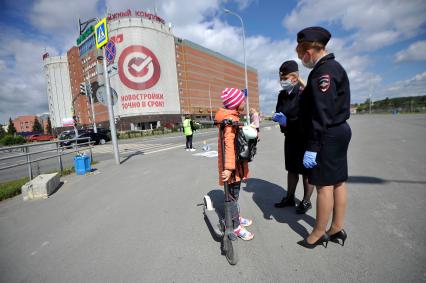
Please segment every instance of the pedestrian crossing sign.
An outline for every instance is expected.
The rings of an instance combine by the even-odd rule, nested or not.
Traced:
[[[105,17],[95,25],[95,33],[96,45],[97,49],[99,49],[105,45],[108,41],[108,35],[107,28],[106,17]]]

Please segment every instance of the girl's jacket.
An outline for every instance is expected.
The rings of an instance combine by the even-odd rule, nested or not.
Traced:
[[[248,178],[249,174],[248,161],[236,161],[236,149],[235,145],[236,127],[226,126],[224,131],[225,149],[225,169],[233,171],[232,177],[228,180],[228,184],[239,182],[244,179]],[[239,112],[235,110],[231,110],[222,108],[218,110],[215,116],[215,121],[220,122],[226,119],[231,119],[235,122],[239,121]],[[220,132],[219,130],[218,141],[218,160],[219,180],[219,184],[223,185],[221,174],[223,170],[222,163],[222,150],[220,136]]]

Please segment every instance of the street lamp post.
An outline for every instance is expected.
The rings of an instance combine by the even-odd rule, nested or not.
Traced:
[[[106,50],[104,46],[103,49],[103,62],[104,76],[106,92],[108,108],[109,120],[110,125],[111,137],[113,148],[114,153],[115,161],[117,165],[120,165],[120,161],[118,144],[117,139],[116,129],[114,116],[113,105],[112,106],[113,101],[111,96],[109,79],[106,58]]]
[[[209,98],[210,112],[210,116],[211,120],[209,121],[213,121],[212,112],[211,96],[211,80],[209,80],[209,93],[208,91]]]
[[[371,101],[372,97],[372,85],[370,85],[369,90],[369,114],[371,114],[371,113],[372,99]]]
[[[240,20],[242,28],[243,46],[244,69],[245,71],[245,86],[247,94],[246,100],[247,116],[247,122],[248,126],[250,124],[249,105],[248,86],[247,67],[246,56],[245,37],[244,25],[242,17],[236,13],[228,9],[224,9],[224,12],[235,16]]]

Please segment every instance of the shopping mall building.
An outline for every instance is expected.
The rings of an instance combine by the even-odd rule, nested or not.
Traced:
[[[175,37],[170,26],[158,16],[141,11],[128,11],[108,15],[108,37],[115,43],[116,53],[115,59],[110,65],[110,84],[117,94],[114,109],[118,130],[142,130],[182,122],[182,115],[189,114],[196,119],[209,120],[222,105],[220,97],[221,90],[227,87],[245,88],[244,64],[187,40]],[[67,78],[69,82],[68,107],[75,115],[79,124],[86,127],[92,127],[94,118],[97,125],[108,127],[108,111],[102,100],[102,95],[97,98],[96,91],[102,83],[102,63],[99,59],[99,52],[96,48],[94,34],[85,37],[80,37],[77,45],[68,50],[66,58],[69,73]],[[67,95],[64,79],[59,80],[47,75],[49,106],[52,117],[57,118],[51,123],[55,127],[61,127],[61,120],[69,113],[63,113],[62,117],[53,112],[64,112],[63,97]],[[259,95],[257,70],[248,66],[248,89],[250,106],[259,109]],[[81,95],[80,84],[89,81],[93,92],[93,112],[89,97]],[[52,73],[52,59],[45,55],[45,71]],[[64,60],[59,60],[61,65],[63,70]]]

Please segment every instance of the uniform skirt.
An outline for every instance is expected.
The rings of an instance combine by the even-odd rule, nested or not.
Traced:
[[[317,165],[309,171],[308,178],[310,184],[318,186],[331,186],[346,181],[348,178],[348,171],[347,156],[348,146],[352,135],[351,130],[348,124],[345,122],[337,126],[328,128],[323,134],[321,150],[318,152],[316,161]]]
[[[287,133],[285,137],[284,145],[284,149],[285,167],[288,172],[298,174],[307,175],[308,171],[303,165],[303,157],[306,150],[307,146],[306,140],[296,133],[296,134]]]

